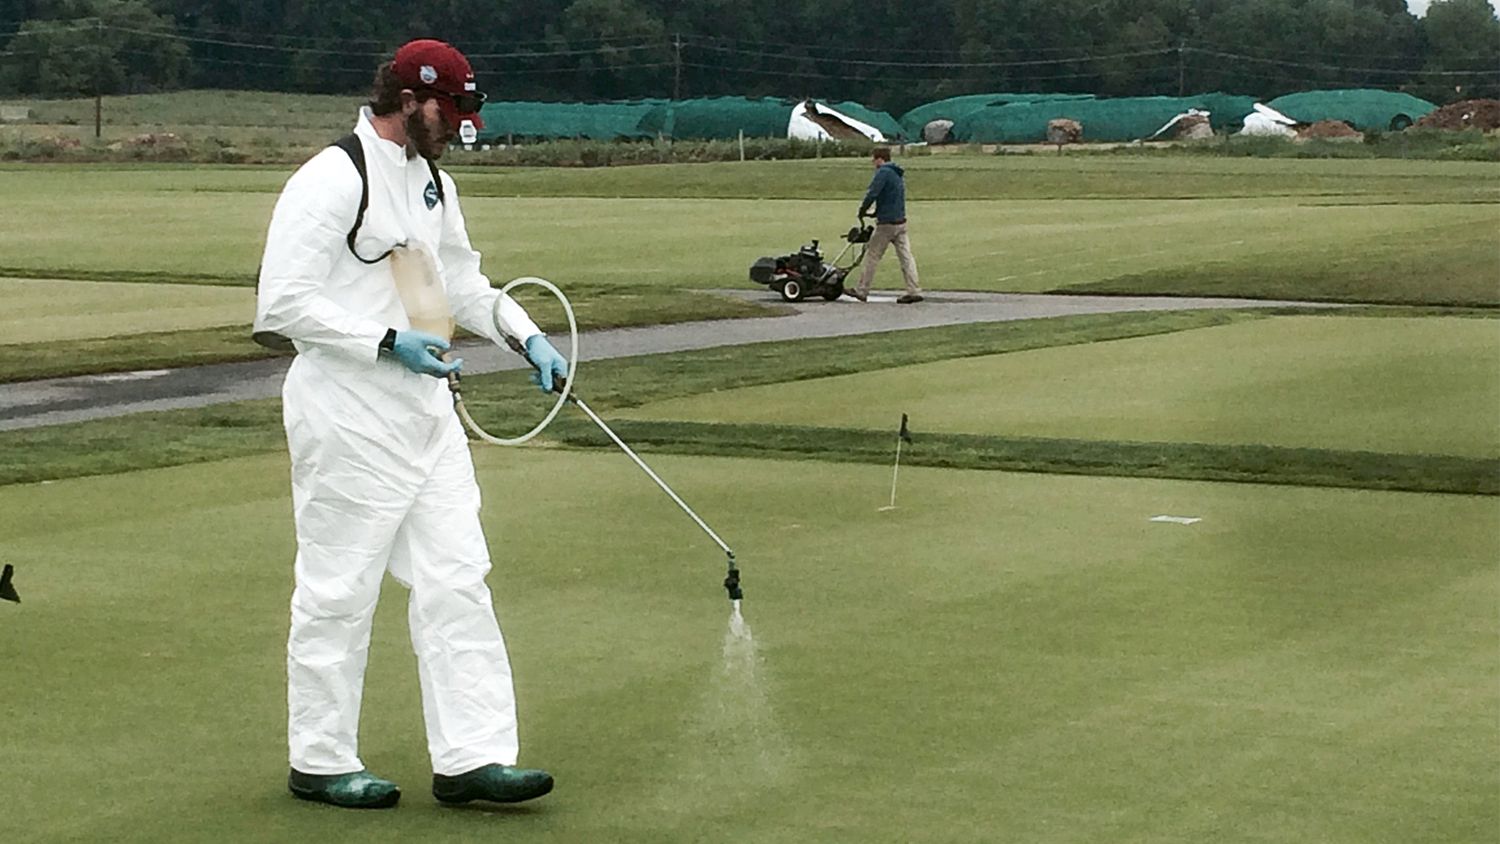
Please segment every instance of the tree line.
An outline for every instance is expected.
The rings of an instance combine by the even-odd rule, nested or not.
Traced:
[[[1224,92],[1264,97],[1313,88],[1368,87],[1403,90],[1440,102],[1500,95],[1500,21],[1487,0],[1434,0],[1424,18],[1410,15],[1405,0],[764,0],[752,4],[730,0],[432,0],[423,4],[374,0],[232,2],[228,0],[0,0],[0,94],[56,97],[158,91],[189,87],[336,93],[363,92],[378,64],[410,37],[439,37],[464,49],[493,99],[583,100],[734,95],[851,99],[898,113],[920,103],[958,94],[992,92],[1087,92],[1108,96]]]

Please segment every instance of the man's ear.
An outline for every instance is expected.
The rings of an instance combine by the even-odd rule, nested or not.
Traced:
[[[419,109],[420,104],[414,92],[409,89],[403,89],[400,94],[402,107],[402,112],[404,116],[409,116]]]

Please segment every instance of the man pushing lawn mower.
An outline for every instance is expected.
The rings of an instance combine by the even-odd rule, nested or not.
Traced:
[[[907,293],[897,299],[897,303],[908,304],[923,301],[916,264],[910,248],[906,223],[904,173],[900,166],[891,162],[891,153],[888,147],[876,147],[871,155],[875,173],[858,213],[862,222],[873,204],[877,223],[867,245],[866,261],[856,286],[844,288],[844,294],[861,302],[867,301],[876,270],[887,246],[894,243]]]

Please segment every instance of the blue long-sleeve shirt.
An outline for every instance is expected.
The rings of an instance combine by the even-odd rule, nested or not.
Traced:
[[[906,216],[905,205],[904,171],[898,164],[888,162],[877,168],[860,208],[859,215],[864,217],[873,203],[876,210],[876,219],[878,223],[892,223],[904,220]]]

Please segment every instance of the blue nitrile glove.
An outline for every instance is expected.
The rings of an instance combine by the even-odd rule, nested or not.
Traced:
[[[461,369],[462,359],[446,362],[442,361],[432,349],[436,349],[438,353],[445,352],[450,348],[450,344],[445,340],[435,335],[415,330],[397,331],[392,348],[392,351],[402,364],[414,373],[443,377]]]
[[[543,392],[552,392],[555,378],[564,378],[568,370],[568,362],[550,343],[543,334],[537,334],[526,340],[525,347],[528,358],[538,367],[531,377],[532,383],[537,384]]]

